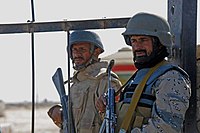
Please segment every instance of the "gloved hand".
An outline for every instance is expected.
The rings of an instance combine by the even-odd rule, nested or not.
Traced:
[[[47,113],[48,115],[56,125],[60,128],[62,128],[62,107],[59,105],[55,105],[53,106],[49,109]]]

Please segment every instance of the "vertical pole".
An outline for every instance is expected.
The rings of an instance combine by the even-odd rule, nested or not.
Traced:
[[[34,133],[34,124],[35,120],[34,122],[35,116],[35,65],[34,61],[35,63],[34,52],[34,30],[31,30],[31,42],[32,48],[31,46],[32,54],[32,117],[31,132]],[[32,19],[31,23],[33,23],[35,20],[34,5],[34,4],[33,0],[31,0],[31,9]]]
[[[172,51],[175,61],[175,63],[179,65],[189,74],[191,82],[191,89],[192,89],[190,101],[190,105],[185,117],[184,132],[185,133],[198,133],[197,129],[196,112],[197,106],[196,85],[196,42],[197,16],[197,0],[168,0],[168,20],[170,24],[172,32],[174,36],[174,48],[173,53]]]
[[[70,90],[70,79],[71,81],[70,74],[70,55],[68,51],[67,50],[68,55],[67,53],[68,57],[67,55],[68,65],[68,120],[69,118],[68,123],[68,128],[70,133],[75,133],[75,132],[74,129],[75,131],[73,124],[73,120],[72,116],[73,118],[71,105]],[[69,37],[70,33],[71,32],[67,31],[67,46],[69,46]]]
[[[34,0],[31,0],[31,8],[32,18],[32,22],[35,22],[35,18],[34,5]]]
[[[34,33],[31,33],[31,40],[32,46],[31,51],[32,49],[32,121],[31,126],[32,124],[31,129],[32,133],[34,133],[34,125],[35,111],[35,65],[34,60],[35,62],[34,55],[35,57],[34,52]]]

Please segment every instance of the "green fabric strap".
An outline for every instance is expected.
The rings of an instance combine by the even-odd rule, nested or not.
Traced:
[[[125,118],[124,118],[120,129],[120,133],[125,133],[127,132],[133,118],[132,118],[138,102],[143,91],[145,85],[147,81],[154,71],[162,65],[164,64],[165,60],[152,67],[151,69],[150,67],[150,69],[143,79],[137,86],[135,90],[135,92],[132,97],[131,102],[128,109],[127,113],[125,114]]]

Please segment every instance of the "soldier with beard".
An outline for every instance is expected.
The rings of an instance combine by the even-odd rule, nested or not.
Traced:
[[[132,77],[129,81],[126,86],[123,90],[121,94],[121,104],[119,107],[118,126],[120,126],[120,133],[131,131],[131,133],[154,133],[158,132],[169,133],[180,133],[182,129],[186,111],[189,106],[189,100],[191,93],[191,86],[189,78],[187,73],[182,69],[178,66],[171,63],[165,59],[169,54],[168,51],[172,45],[172,37],[169,24],[166,20],[156,15],[147,13],[138,13],[130,19],[127,25],[125,32],[121,34],[124,36],[126,44],[132,47],[134,58],[134,63],[138,71]],[[130,120],[130,115],[132,116]]]
[[[168,22],[164,19],[156,15],[147,13],[138,13],[131,18],[128,23],[126,29],[122,34],[124,37],[126,44],[132,47],[134,58],[134,64],[138,70],[129,80],[121,92],[121,97],[118,106],[119,111],[117,121],[117,130],[121,133],[129,133],[127,132],[136,133],[180,133],[182,130],[186,111],[189,106],[189,100],[191,93],[191,87],[189,78],[187,73],[182,69],[178,66],[170,63],[166,58],[169,54],[168,50],[169,50],[172,45],[172,37],[169,26]]]

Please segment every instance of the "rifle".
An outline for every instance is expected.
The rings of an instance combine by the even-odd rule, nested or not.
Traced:
[[[103,122],[100,129],[99,133],[104,133],[105,128],[106,129],[106,133],[114,133],[115,131],[116,122],[115,105],[115,92],[114,88],[111,87],[111,71],[114,64],[114,60],[111,60],[109,64],[106,72],[108,73],[108,91],[106,95],[107,102],[105,103],[107,103],[106,108],[106,114],[104,118]]]
[[[57,90],[58,94],[59,94],[62,107],[62,111],[63,123],[62,122],[63,128],[62,126],[64,133],[75,133],[73,123],[72,125],[72,120],[70,119],[68,119],[72,116],[68,113],[70,113],[68,106],[69,108],[68,96],[66,94],[64,84],[62,72],[61,68],[58,68],[55,73],[52,77],[52,79]]]

